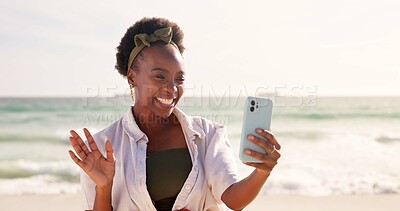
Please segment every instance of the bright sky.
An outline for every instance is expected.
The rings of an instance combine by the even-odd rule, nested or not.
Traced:
[[[115,60],[115,48],[128,27],[138,20],[145,16],[165,17],[178,23],[185,32],[187,79],[187,96],[213,93],[217,95],[254,94],[260,91],[274,92],[285,95],[314,93],[319,96],[330,95],[352,96],[361,95],[387,96],[400,94],[400,0],[338,0],[332,1],[310,0],[270,1],[261,0],[253,1],[211,0],[195,1],[138,1],[126,0],[122,1],[88,0],[82,1],[60,0],[14,0],[0,2],[0,96],[61,96],[111,95],[123,93],[128,87],[125,79],[120,76],[114,68]]]

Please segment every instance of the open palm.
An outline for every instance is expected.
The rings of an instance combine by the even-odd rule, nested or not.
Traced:
[[[115,163],[113,151],[111,144],[109,140],[107,140],[105,145],[106,153],[107,158],[101,154],[93,138],[88,130],[84,127],[84,132],[89,144],[89,149],[77,133],[73,130],[70,131],[71,135],[72,135],[69,139],[72,146],[78,156],[71,150],[69,150],[69,154],[73,161],[95,182],[96,186],[101,187],[105,187],[108,185],[112,184],[113,178],[115,174]]]

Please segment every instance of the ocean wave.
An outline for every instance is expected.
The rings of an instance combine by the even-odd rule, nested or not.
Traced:
[[[321,113],[323,112],[317,113],[308,113],[300,112],[290,113],[286,112],[286,113],[275,112],[273,115],[274,120],[275,119],[299,119],[320,120],[325,120],[346,119],[360,119],[364,118],[369,119],[400,119],[400,113],[389,113],[385,112],[379,113],[364,112],[358,113],[359,112],[349,113]]]
[[[308,195],[312,196],[372,194],[400,194],[400,168],[397,167],[400,162],[400,142],[398,141],[399,133],[394,131],[390,132],[387,129],[383,131],[378,128],[376,131],[372,130],[367,130],[361,126],[362,131],[346,130],[337,130],[333,133],[326,133],[315,141],[304,141],[310,139],[295,135],[291,138],[280,134],[280,132],[276,132],[281,139],[280,143],[282,147],[280,151],[282,156],[263,189],[264,192],[273,195]],[[250,174],[252,169],[246,166],[241,165],[238,159],[239,172],[241,177],[243,178]],[[234,145],[235,151],[239,148]]]
[[[350,178],[346,181],[341,179],[329,181],[320,180],[316,178],[312,178],[312,176],[306,177],[303,175],[296,180],[296,177],[287,178],[284,180],[276,181],[272,181],[268,182],[264,188],[264,192],[274,195],[295,195],[318,196],[343,195],[354,195],[377,194],[400,194],[400,186],[397,180],[392,177],[389,181],[385,180],[378,181],[359,178],[358,179]]]
[[[9,195],[32,194],[39,194],[78,193],[79,191],[79,169],[69,160],[63,161],[37,162],[21,159],[18,160],[4,160],[0,161],[0,195]]]
[[[1,132],[0,135],[0,143],[3,142],[27,142],[25,141],[34,142],[49,142],[53,144],[68,144],[67,140],[68,136],[67,135],[67,130],[65,133],[66,135],[62,136],[55,134],[53,135],[49,133],[50,134],[46,134],[28,133],[29,132],[21,133],[7,133]]]
[[[399,175],[387,175],[371,174],[368,172],[359,172],[358,174],[354,174],[353,170],[354,166],[350,166],[349,168],[337,169],[332,168],[332,171],[327,171],[327,168],[322,166],[309,169],[313,167],[305,165],[294,167],[289,166],[283,161],[276,167],[263,187],[261,192],[271,195],[292,195],[315,196],[348,195],[363,195],[386,194],[400,194],[400,190]],[[243,178],[250,174],[252,169],[246,167],[239,168],[239,176]],[[326,166],[333,165],[331,164],[326,164]]]
[[[41,162],[39,161],[30,161],[22,159],[17,160],[4,160],[0,161],[0,179],[8,179],[25,178],[42,175],[50,175],[63,181],[74,182],[78,181],[79,170],[74,166],[72,162],[68,160],[62,161]]]
[[[275,131],[275,135],[281,138],[287,138],[299,140],[305,141],[304,140],[310,141],[311,140],[324,140],[322,139],[329,135],[328,134],[320,131],[295,131],[291,130],[293,131]]]
[[[384,135],[382,135],[374,139],[378,142],[383,143],[391,143],[395,142],[400,143],[400,137],[392,137]]]
[[[76,193],[80,193],[80,187],[79,183],[74,182],[74,183],[63,181],[56,177],[55,176],[43,174],[25,178],[5,179],[0,179],[0,195],[13,195],[36,194],[53,194]]]

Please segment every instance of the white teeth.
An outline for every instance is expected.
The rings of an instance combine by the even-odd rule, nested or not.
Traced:
[[[170,105],[172,104],[173,100],[173,99],[158,98],[156,98],[157,100],[163,104]]]

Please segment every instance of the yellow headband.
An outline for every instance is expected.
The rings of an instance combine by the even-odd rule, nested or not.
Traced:
[[[135,45],[130,54],[128,62],[128,69],[130,68],[134,60],[144,47],[150,47],[150,43],[153,43],[158,41],[162,41],[166,43],[166,44],[170,44],[174,45],[177,49],[179,49],[177,45],[172,41],[173,33],[172,28],[170,27],[165,27],[167,28],[162,28],[154,31],[154,33],[149,35],[145,33],[135,35],[134,39]]]

